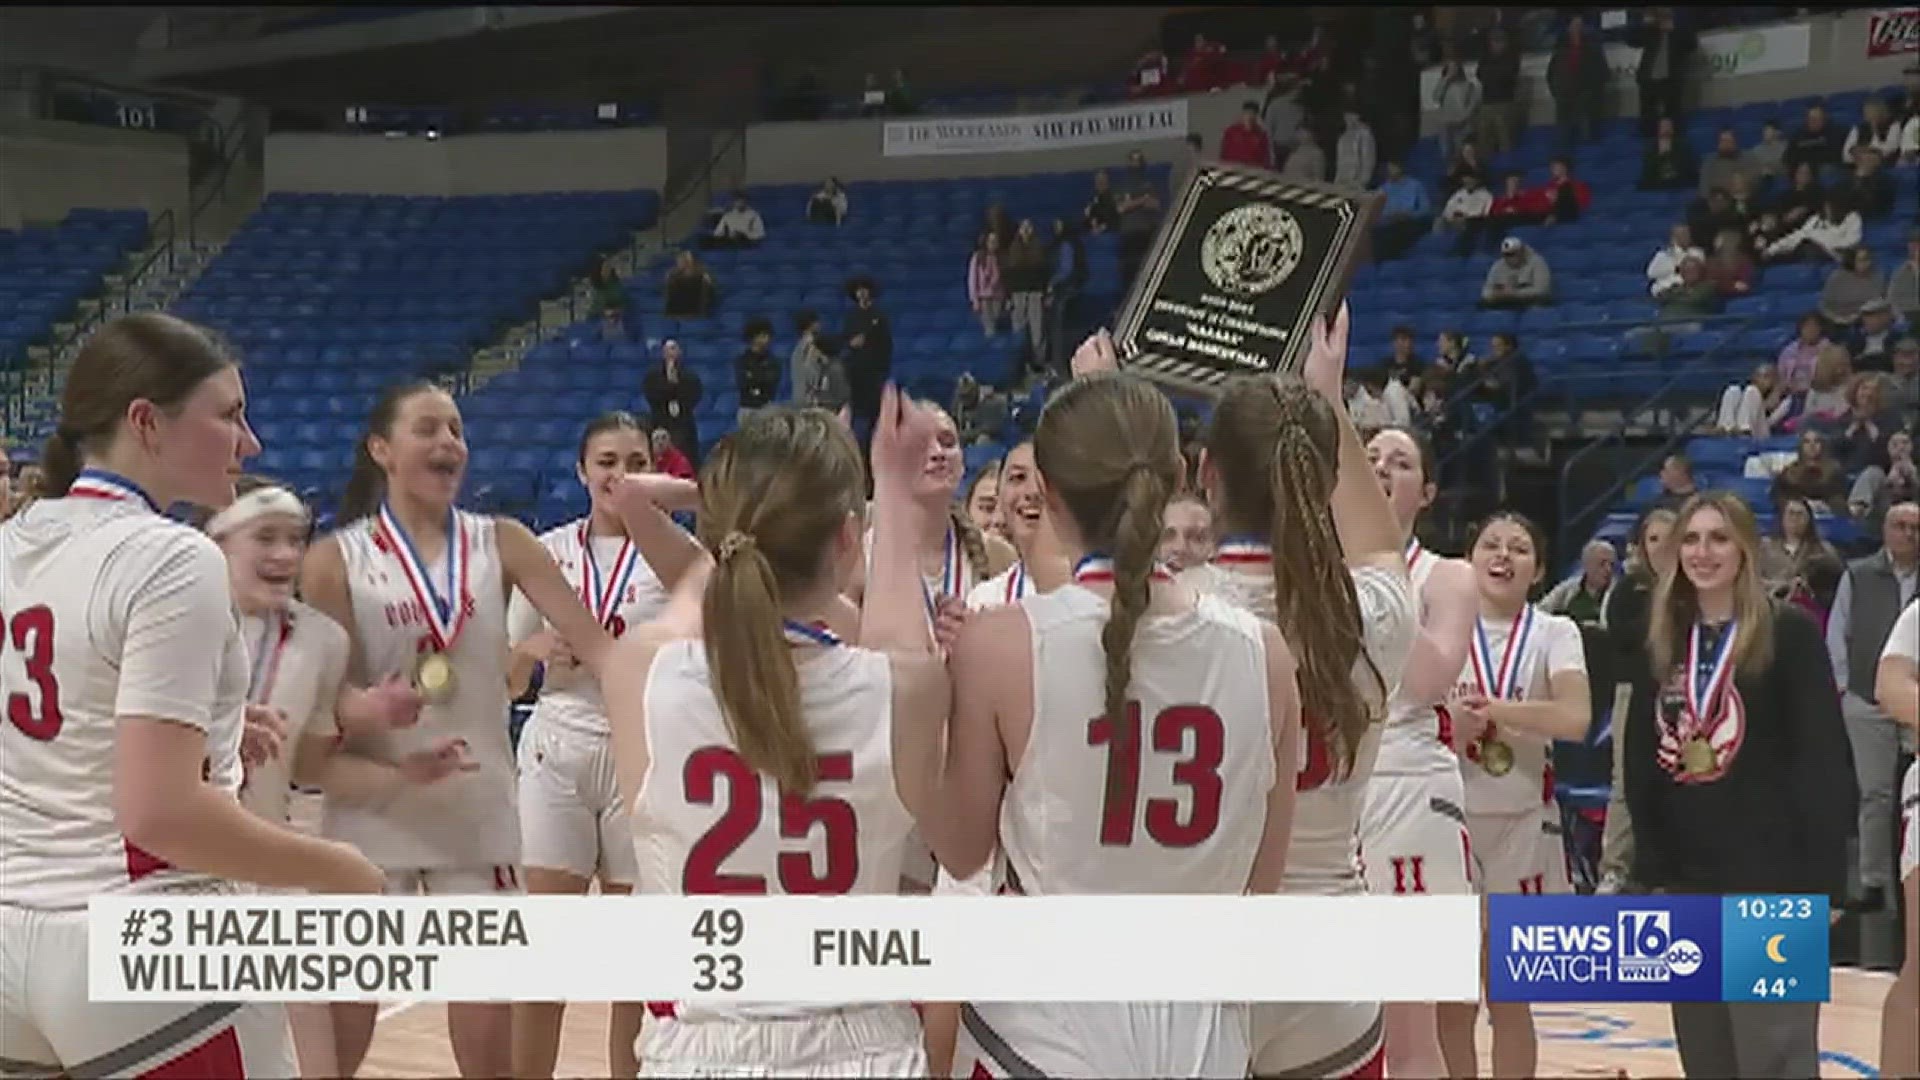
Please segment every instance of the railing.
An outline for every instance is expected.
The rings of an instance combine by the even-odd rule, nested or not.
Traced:
[[[175,214],[168,208],[155,220],[149,230],[149,238],[161,238],[161,242],[133,269],[126,273],[120,287],[121,311],[130,309],[135,286],[162,256],[167,257],[169,269],[174,265],[177,231]],[[74,323],[67,332],[49,343],[48,358],[45,372],[47,391],[52,392],[58,358],[78,342],[82,341],[110,317],[112,294],[110,290],[102,294],[100,302],[92,314]]]
[[[1575,467],[1605,448],[1625,445],[1634,416],[1665,407],[1669,396],[1684,383],[1696,381],[1718,354],[1737,345],[1750,329],[1763,323],[1760,316],[1747,317],[1721,344],[1701,358],[1695,370],[1677,372],[1625,416],[1615,429],[1571,455],[1561,467],[1559,481],[1561,492],[1568,490],[1569,480]],[[1610,484],[1600,495],[1578,510],[1568,511],[1563,505],[1559,523],[1561,536],[1570,537],[1586,527],[1632,485],[1647,465],[1671,452],[1672,448],[1690,438],[1715,411],[1712,407],[1699,412],[1671,433],[1667,440]]]
[[[230,129],[221,133],[219,144],[220,159],[216,167],[216,173],[207,184],[204,196],[194,200],[188,215],[186,233],[190,244],[198,242],[198,228],[201,214],[224,198],[234,164],[245,151],[250,127],[244,117]]]

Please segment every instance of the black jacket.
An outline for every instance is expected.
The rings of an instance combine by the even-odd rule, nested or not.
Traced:
[[[758,352],[749,347],[735,361],[736,382],[741,408],[758,408],[769,404],[777,394],[782,372],[781,364],[770,351]]]
[[[1656,713],[1678,679],[1654,679],[1644,650],[1631,670],[1633,697],[1628,711],[1624,779],[1635,844],[1634,881],[1651,888],[1680,893],[1803,893],[1828,895],[1837,906],[1847,893],[1847,848],[1856,831],[1858,792],[1850,746],[1821,633],[1806,613],[1793,604],[1774,601],[1773,659],[1760,675],[1735,674],[1732,684],[1744,722],[1744,738],[1716,780],[1684,783],[1657,760],[1660,734]]]

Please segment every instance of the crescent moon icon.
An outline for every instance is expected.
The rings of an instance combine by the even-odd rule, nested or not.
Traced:
[[[1766,940],[1765,949],[1767,956],[1772,962],[1780,964],[1786,963],[1787,959],[1780,950],[1780,946],[1787,935],[1781,934],[1773,934]]]

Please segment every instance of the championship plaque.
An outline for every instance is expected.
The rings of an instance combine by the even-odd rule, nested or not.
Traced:
[[[1309,348],[1312,320],[1332,315],[1343,298],[1382,196],[1283,177],[1265,170],[1207,162],[1194,169],[1173,204],[1123,306],[1113,335],[1121,367],[1175,388],[1215,396],[1233,375],[1299,369]]]

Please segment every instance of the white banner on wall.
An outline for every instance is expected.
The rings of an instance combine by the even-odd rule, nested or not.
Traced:
[[[978,118],[936,118],[894,121],[884,123],[882,154],[886,157],[1017,153],[1051,149],[1091,146],[1185,136],[1188,132],[1188,104],[1184,98],[1128,103],[1064,113]]]
[[[1811,27],[1806,21],[1713,31],[1699,36],[1699,53],[1706,65],[1708,78],[1728,78],[1800,70],[1809,66],[1811,54]],[[1616,42],[1606,45],[1607,60],[1615,78],[1631,81],[1636,78],[1642,50]],[[1521,61],[1521,76],[1544,84],[1551,53],[1528,53]],[[1439,71],[1436,65],[1422,72],[1421,88],[1423,108],[1431,109]],[[1536,93],[1547,94],[1546,86],[1540,85]]]

